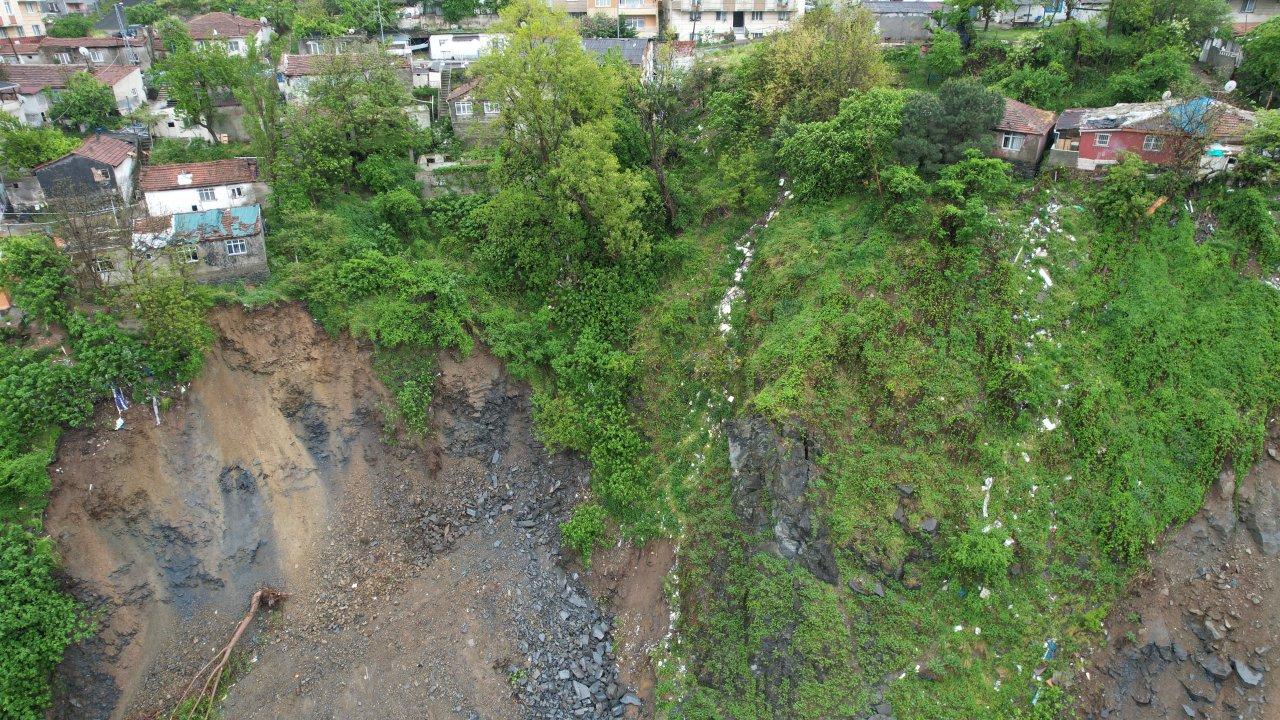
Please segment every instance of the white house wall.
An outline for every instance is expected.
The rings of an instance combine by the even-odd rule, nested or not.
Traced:
[[[198,188],[183,188],[175,190],[157,191],[148,191],[144,195],[149,214],[153,216],[218,209],[257,204],[257,193],[254,182],[216,186],[204,189],[214,190],[214,198],[209,201],[200,201]],[[232,198],[232,188],[241,188],[244,196],[237,198]]]

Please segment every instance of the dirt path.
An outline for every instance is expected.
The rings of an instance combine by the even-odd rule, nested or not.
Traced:
[[[1133,720],[1184,718],[1280,720],[1280,705],[1273,698],[1280,651],[1280,426],[1271,422],[1265,456],[1242,478],[1227,470],[1207,494],[1203,510],[1171,537],[1152,559],[1152,568],[1116,606],[1105,623],[1109,641],[1092,657],[1087,676],[1078,675],[1085,717]]]
[[[528,388],[508,380],[499,362],[481,348],[466,358],[441,358],[431,437],[419,443],[384,444],[380,411],[387,397],[370,369],[368,353],[349,338],[329,339],[297,305],[256,312],[222,308],[211,317],[220,336],[200,377],[155,425],[148,407],[129,410],[124,430],[113,432],[115,409],[102,409],[92,428],[66,434],[51,472],[55,486],[46,522],[58,542],[74,592],[100,611],[100,634],[72,649],[59,671],[55,718],[120,718],[153,713],[168,706],[187,678],[227,637],[256,587],[267,583],[290,594],[282,609],[266,616],[245,644],[245,669],[231,690],[223,712],[226,718],[433,718],[604,717],[638,713],[626,680],[619,680],[612,617],[598,606],[583,579],[562,569],[556,528],[587,481],[586,467],[573,457],[548,454],[531,435]],[[661,595],[661,576],[621,574],[618,597]],[[646,646],[640,636],[618,653]],[[622,657],[624,668],[645,665]]]

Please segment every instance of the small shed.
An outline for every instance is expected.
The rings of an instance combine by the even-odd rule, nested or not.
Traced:
[[[1020,173],[1029,176],[1033,175],[1050,143],[1050,139],[1057,117],[1054,112],[1033,107],[1015,100],[1006,98],[1003,116],[993,129],[994,143],[992,154],[1013,164]]]

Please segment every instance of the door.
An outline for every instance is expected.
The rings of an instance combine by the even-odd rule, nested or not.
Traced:
[[[745,15],[744,11],[733,11],[732,26],[735,28],[743,28],[745,25]]]

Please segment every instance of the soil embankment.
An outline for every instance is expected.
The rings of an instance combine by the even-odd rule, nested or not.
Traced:
[[[1131,720],[1178,718],[1280,720],[1280,705],[1269,697],[1275,694],[1280,653],[1280,425],[1271,422],[1263,458],[1242,477],[1225,470],[1206,494],[1204,506],[1192,520],[1169,537],[1152,559],[1151,568],[1115,606],[1106,622],[1107,642],[1091,660],[1087,674],[1077,675],[1086,717]]]
[[[596,601],[608,589],[607,603],[665,618],[660,585],[666,569],[618,558],[607,581],[563,570],[556,529],[587,483],[587,468],[575,457],[548,453],[532,435],[528,388],[507,378],[500,362],[481,348],[465,358],[441,357],[430,437],[418,442],[384,443],[381,407],[389,400],[371,370],[369,353],[348,337],[330,338],[296,305],[263,310],[218,309],[211,318],[219,336],[200,377],[155,423],[148,406],[128,410],[124,429],[114,432],[115,408],[102,408],[92,427],[66,434],[51,472],[54,485],[46,527],[59,544],[72,591],[99,612],[99,634],[72,649],[59,671],[56,718],[144,717],[169,706],[194,672],[225,642],[256,588],[267,584],[290,595],[282,608],[256,623],[223,711],[226,718],[510,718],[646,714],[651,675],[644,658],[627,655],[653,644],[666,630],[664,621],[616,627],[611,611]]]

